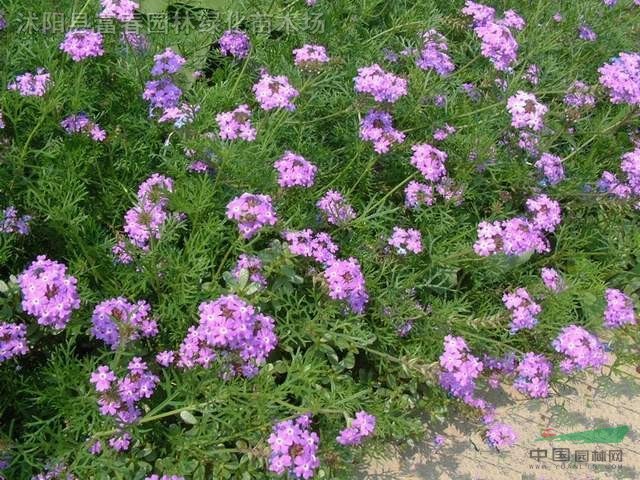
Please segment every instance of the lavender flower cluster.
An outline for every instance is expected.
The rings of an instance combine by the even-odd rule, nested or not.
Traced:
[[[399,227],[394,227],[392,235],[388,240],[388,244],[393,247],[399,255],[405,255],[409,252],[416,254],[422,253],[422,237],[420,231],[415,229],[406,229]]]
[[[279,160],[275,162],[274,166],[278,172],[278,185],[284,188],[288,188],[297,186],[309,188],[313,185],[317,171],[317,167],[302,156],[287,150]]]
[[[287,242],[288,249],[295,255],[312,258],[319,263],[326,265],[330,264],[336,259],[335,254],[338,252],[339,248],[328,233],[322,232],[315,233],[310,229],[306,229],[301,231],[287,231],[282,234]]]
[[[15,80],[10,82],[7,86],[7,89],[11,91],[18,91],[22,97],[26,97],[33,96],[42,97],[53,83],[51,76],[44,68],[38,68],[35,73],[27,72],[17,76]]]
[[[94,337],[103,341],[114,350],[125,344],[143,337],[154,337],[158,332],[158,327],[156,321],[149,317],[151,308],[149,304],[143,300],[133,303],[122,297],[118,297],[101,302],[95,307],[92,317],[92,328],[91,332]]]
[[[633,302],[631,298],[618,289],[614,289],[608,288],[605,293],[606,307],[604,314],[604,326],[607,328],[615,328],[622,327],[626,325],[637,325],[637,320]]]
[[[279,108],[293,112],[296,108],[293,100],[299,96],[299,92],[290,84],[286,76],[273,76],[266,72],[263,72],[258,82],[252,88],[256,98],[262,109],[267,111]]]
[[[582,327],[574,325],[570,325],[562,329],[557,337],[553,340],[552,345],[557,352],[565,355],[565,359],[561,361],[560,366],[561,370],[566,373],[571,373],[578,370],[582,370],[590,367],[599,368],[606,364],[607,360],[607,355],[603,345],[596,336],[590,333]]]
[[[2,217],[0,220],[0,233],[5,233],[7,234],[16,233],[20,235],[28,235],[30,231],[30,223],[33,218],[29,215],[19,215],[18,210],[13,206],[8,206],[2,213]]]
[[[356,217],[355,210],[346,200],[341,193],[334,190],[330,190],[315,204],[323,213],[328,223],[335,225],[341,225],[345,224]]]
[[[247,271],[249,280],[263,288],[267,286],[267,280],[263,273],[263,263],[259,256],[243,254],[239,256],[232,272],[233,277],[239,280],[241,277],[243,271]]]
[[[68,31],[64,40],[60,45],[60,49],[70,56],[75,62],[79,62],[88,58],[101,56],[104,54],[103,43],[103,37],[101,33],[85,29]]]
[[[452,73],[455,69],[455,65],[448,54],[448,46],[445,37],[436,30],[432,29],[422,34],[423,45],[419,53],[419,56],[416,61],[416,65],[423,70],[434,70],[440,76],[445,77]]]
[[[268,225],[274,226],[277,221],[277,216],[272,204],[272,199],[268,195],[245,193],[231,200],[227,206],[226,210],[227,218],[236,221],[241,234],[245,239],[249,239],[256,235],[261,229]]]
[[[11,358],[27,354],[29,351],[29,347],[27,339],[27,330],[26,325],[13,323],[1,322],[0,325],[0,363]]]
[[[371,95],[376,102],[383,102],[394,103],[403,96],[407,95],[408,89],[408,82],[404,79],[386,71],[377,64],[366,67],[358,68],[358,74],[354,79],[356,92]]]
[[[220,130],[220,138],[227,140],[232,140],[241,139],[247,141],[254,141],[257,133],[251,122],[251,117],[252,113],[248,105],[243,104],[229,112],[223,112],[216,115],[216,120]]]
[[[312,478],[320,464],[317,454],[319,443],[319,436],[311,430],[311,417],[307,415],[302,415],[293,420],[285,420],[274,425],[272,433],[268,439],[271,452],[269,459],[269,471],[281,475],[287,473],[293,477],[307,479]]]
[[[360,445],[365,438],[371,436],[375,430],[376,422],[376,417],[364,411],[358,411],[348,427],[342,430],[336,440],[340,444],[346,446]]]
[[[631,105],[640,105],[640,53],[633,53],[621,52],[618,56],[598,69],[600,76],[600,82],[609,92],[611,102],[615,104],[625,103]]]
[[[387,153],[394,144],[400,144],[404,142],[405,138],[405,134],[393,127],[393,118],[390,113],[383,111],[372,109],[367,112],[360,122],[360,137],[361,139],[372,143],[375,151],[380,154]]]
[[[541,306],[535,302],[525,288],[518,288],[512,292],[508,292],[503,295],[503,300],[505,307],[511,311],[511,320],[510,331],[512,334],[522,329],[532,329],[537,325],[538,321],[537,316],[542,310]]]
[[[231,56],[240,59],[246,58],[249,54],[251,47],[250,37],[243,31],[235,29],[236,30],[228,30],[224,32],[218,41],[221,54],[225,56]]]
[[[549,393],[549,385],[552,369],[552,363],[543,355],[532,352],[528,352],[522,358],[517,367],[517,371],[518,375],[514,382],[514,387],[519,391],[527,395],[532,398],[538,398],[547,397]]]
[[[67,133],[74,134],[83,133],[96,142],[103,142],[106,138],[106,133],[100,126],[100,125],[90,120],[90,118],[84,113],[81,113],[69,116],[62,120],[60,124],[62,128],[64,128]]]

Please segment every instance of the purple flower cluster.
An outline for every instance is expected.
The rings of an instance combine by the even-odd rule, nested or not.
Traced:
[[[621,181],[612,173],[605,170],[598,184],[600,189],[612,195],[622,199],[628,199],[632,197],[636,198],[640,197],[640,145],[633,150],[623,155],[620,168],[626,176],[626,180]]]
[[[503,295],[503,302],[506,308],[510,310],[511,314],[511,320],[510,331],[512,334],[522,329],[533,329],[538,322],[536,316],[542,311],[541,306],[534,301],[526,289],[522,288],[518,288],[513,292],[508,292]]]
[[[636,316],[632,299],[621,291],[617,289],[606,289],[605,295],[606,307],[604,314],[604,326],[607,328],[616,328],[628,325],[635,325],[637,322]]]
[[[164,52],[154,55],[154,64],[151,70],[151,75],[157,77],[174,74],[181,70],[186,61],[185,59],[170,48],[166,48]]]
[[[511,126],[518,128],[529,128],[534,131],[540,131],[544,125],[544,116],[548,111],[548,107],[538,102],[535,94],[519,91],[507,100],[507,109],[512,117]]]
[[[274,226],[277,221],[277,216],[272,204],[272,199],[268,195],[244,193],[229,202],[226,208],[226,214],[228,218],[237,222],[239,231],[245,239],[249,239],[256,235],[264,226],[269,225]]]
[[[445,167],[445,163],[447,159],[447,154],[429,144],[417,144],[412,146],[413,154],[410,161],[412,165],[418,169],[425,179],[433,182],[437,182],[443,178],[447,172]]]
[[[366,288],[365,281],[359,262],[355,258],[351,257],[346,260],[335,260],[329,263],[323,274],[329,290],[329,295],[331,299],[344,301],[348,304],[350,309],[355,313],[362,313],[369,298]]]
[[[422,237],[420,231],[415,229],[406,229],[395,226],[392,235],[388,240],[388,244],[393,247],[399,255],[405,255],[409,252],[417,254],[422,253]]]
[[[342,430],[336,440],[340,445],[349,446],[358,445],[362,443],[363,439],[369,436],[374,432],[376,424],[376,418],[375,416],[364,411],[359,411],[348,427]]]
[[[282,157],[275,162],[274,166],[278,173],[278,186],[285,188],[298,186],[303,187],[311,187],[314,183],[317,170],[317,167],[302,156],[290,151],[286,151]]]
[[[143,337],[153,337],[159,332],[156,321],[149,317],[151,308],[146,301],[139,301],[134,304],[122,297],[118,297],[101,302],[95,307],[92,317],[92,335],[108,344],[115,350],[122,345]]]
[[[358,74],[354,79],[356,92],[372,95],[376,102],[386,102],[393,103],[403,96],[407,94],[408,84],[407,80],[386,71],[376,63],[370,66],[358,69]]]
[[[299,92],[290,84],[286,76],[273,76],[265,72],[263,72],[259,80],[252,88],[256,98],[262,109],[268,111],[273,109],[280,108],[291,111],[295,110],[294,99],[299,96]]]
[[[600,74],[599,81],[609,92],[611,102],[615,104],[625,103],[631,105],[640,105],[640,53],[631,53],[621,52],[618,57],[614,58],[610,63],[606,63],[597,70]]]
[[[99,15],[100,18],[107,19],[113,18],[121,22],[129,22],[134,20],[134,16],[135,10],[139,8],[139,4],[137,2],[130,0],[100,0],[100,3],[103,9]]]
[[[33,73],[27,72],[17,76],[16,79],[8,84],[7,89],[13,91],[18,91],[21,96],[35,96],[42,97],[52,84],[51,75],[43,68],[38,68],[35,74]]]
[[[145,89],[143,93],[143,99],[147,100],[150,104],[151,108],[159,108],[163,109],[175,107],[179,104],[179,101],[182,94],[182,90],[178,86],[174,84],[170,78],[160,78],[162,79],[148,81],[145,85]]]
[[[435,202],[434,189],[433,185],[422,183],[415,181],[410,181],[405,188],[405,205],[409,208],[415,209],[420,207],[423,205],[432,206]]]
[[[331,263],[336,259],[335,255],[339,249],[329,234],[322,232],[314,233],[311,229],[307,229],[300,231],[289,231],[282,233],[287,243],[288,248],[294,255],[312,258],[319,263],[327,265]]]
[[[293,50],[294,60],[295,65],[306,71],[315,71],[320,70],[321,66],[329,62],[330,60],[325,47],[321,45],[310,44],[306,44],[299,48]]]
[[[30,222],[33,218],[29,215],[25,215],[19,216],[18,211],[14,206],[8,206],[2,213],[2,217],[0,220],[0,233],[16,233],[20,235],[27,235],[30,231]]]
[[[64,128],[67,133],[74,134],[82,133],[86,135],[94,141],[101,142],[106,139],[106,133],[100,126],[100,125],[90,120],[90,119],[85,113],[80,113],[78,114],[69,116],[62,120],[60,124],[62,128]]]
[[[596,100],[594,96],[591,92],[591,87],[587,84],[581,81],[574,81],[569,87],[564,97],[563,101],[566,106],[573,110],[578,110],[595,106]]]
[[[32,477],[31,480],[78,480],[73,474],[69,472],[67,465],[63,464],[58,464],[54,465],[47,466],[45,471],[37,475]]]
[[[554,292],[558,292],[563,291],[565,287],[564,281],[557,270],[550,268],[545,267],[541,269],[541,278],[545,287]]]
[[[220,130],[220,138],[227,140],[243,139],[241,140],[251,141],[255,140],[257,133],[251,122],[251,117],[252,113],[248,105],[242,104],[232,111],[220,113],[215,116]]]
[[[120,432],[113,437],[109,439],[109,445],[113,450],[118,452],[125,451],[129,449],[132,438],[130,434],[126,432]]]
[[[448,46],[445,37],[436,30],[432,29],[422,35],[423,45],[415,64],[423,70],[435,70],[438,75],[444,77],[455,71],[455,66],[448,54]]]
[[[119,262],[127,264],[133,260],[130,250],[131,248],[141,251],[148,251],[151,239],[160,239],[162,227],[169,218],[168,205],[168,194],[173,191],[173,180],[169,177],[154,173],[140,185],[137,196],[139,202],[126,213],[124,218],[125,222],[124,229],[128,241],[119,241],[112,250]]]
[[[66,274],[66,265],[50,260],[45,255],[40,255],[23,273],[18,276],[18,281],[22,294],[22,309],[28,314],[37,318],[38,324],[52,327],[59,330],[64,328],[70,319],[72,312],[80,307],[80,299],[78,295],[76,285],[77,281],[75,277]]]
[[[441,369],[439,377],[440,384],[443,388],[456,397],[473,406],[482,405],[482,401],[474,398],[474,394],[476,386],[476,381],[483,370],[483,363],[476,357],[472,355],[465,341],[462,337],[456,337],[451,335],[447,335],[444,340],[444,350],[439,360]]]
[[[307,415],[302,415],[293,420],[285,420],[274,425],[272,432],[268,439],[271,452],[269,459],[269,471],[280,475],[287,473],[296,478],[308,479],[313,477],[320,464],[317,454],[319,443],[319,436],[311,430],[311,417]]]
[[[246,270],[249,276],[248,277],[250,281],[257,284],[261,287],[266,287],[267,281],[262,272],[263,264],[262,260],[258,256],[243,254],[240,255],[232,272],[233,278],[240,279],[242,271]]]
[[[153,474],[153,475],[146,477],[145,480],[185,480],[184,477],[176,475],[164,475],[160,476],[156,474]]]
[[[141,53],[145,52],[149,49],[150,45],[148,37],[143,34],[138,33],[134,32],[128,32],[126,31],[121,33],[120,42],[123,44],[130,47],[137,52]]]
[[[405,134],[393,127],[393,116],[388,112],[372,109],[361,119],[360,126],[360,138],[365,141],[368,141],[372,143],[376,152],[380,154],[387,153],[393,145],[402,143],[405,139]]]
[[[158,377],[150,372],[145,362],[139,357],[134,357],[127,366],[128,374],[119,379],[107,365],[100,365],[97,370],[91,374],[90,383],[94,385],[96,391],[99,395],[98,401],[99,409],[102,415],[114,417],[119,423],[132,424],[140,418],[141,414],[138,404],[142,399],[151,397],[159,381]]]
[[[582,327],[574,325],[570,325],[562,329],[559,335],[553,340],[552,345],[557,352],[565,355],[565,359],[561,361],[560,366],[561,370],[565,373],[571,373],[578,370],[582,370],[590,367],[599,368],[605,365],[607,361],[607,355],[603,345],[596,336],[590,333]]]
[[[505,221],[485,222],[480,222],[478,226],[478,238],[473,247],[476,253],[481,256],[487,256],[499,253],[503,253],[507,255],[520,255],[532,251],[539,253],[548,252],[550,248],[549,243],[545,236],[545,232],[553,232],[561,219],[561,211],[558,202],[550,199],[545,195],[540,195],[527,201],[527,210],[533,214],[533,218],[515,217]]]
[[[258,367],[265,363],[268,355],[276,346],[275,322],[271,317],[258,313],[254,307],[235,295],[226,295],[212,301],[201,303],[199,307],[199,325],[190,327],[179,349],[178,367],[193,368],[198,365],[208,368],[213,361],[217,359],[223,364],[225,378],[231,378],[238,375],[253,377],[258,373]]]
[[[98,57],[104,55],[103,44],[103,38],[102,34],[91,30],[83,29],[70,31],[66,34],[64,39],[59,48],[70,56],[74,61],[78,62],[91,57]]]
[[[532,85],[538,85],[539,81],[539,77],[541,72],[539,67],[535,64],[531,64],[524,72],[522,78],[528,82]]]
[[[548,153],[543,153],[537,161],[536,160],[535,166],[542,174],[551,185],[555,185],[564,180],[565,174],[562,159],[555,155]]]
[[[356,217],[355,209],[345,200],[341,193],[330,189],[315,205],[323,212],[328,223],[339,225],[345,224]]]
[[[595,42],[597,39],[597,35],[589,25],[582,23],[578,28],[578,37],[583,40],[591,42]]]
[[[219,40],[220,51],[223,56],[232,56],[239,59],[247,58],[251,47],[250,38],[246,33],[240,30],[226,30]]]
[[[0,325],[0,363],[16,356],[28,354],[29,348],[26,336],[27,332],[26,325],[22,324],[8,323],[2,322]]]
[[[446,123],[443,127],[436,130],[433,135],[434,140],[439,141],[443,141],[447,139],[448,137],[456,132],[456,128]]]
[[[486,440],[489,445],[497,449],[502,449],[512,447],[517,442],[517,435],[512,427],[506,424],[495,422],[488,429],[486,433]]]
[[[549,393],[549,381],[552,370],[552,363],[543,355],[530,352],[524,355],[517,367],[517,377],[514,382],[514,387],[519,391],[527,395],[532,398],[538,398],[547,397]]]

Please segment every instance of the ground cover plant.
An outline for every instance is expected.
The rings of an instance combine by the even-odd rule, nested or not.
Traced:
[[[639,360],[636,304],[640,287],[640,121],[640,6],[637,0],[434,2],[319,0],[225,1],[113,0],[8,2],[0,19],[0,278],[0,475],[10,479],[148,479],[351,478],[365,455],[383,455],[390,444],[428,438],[441,423],[460,415],[473,419],[496,454],[518,442],[518,427],[501,422],[485,392],[508,384],[531,398],[548,396],[558,384],[589,369],[606,372]]]

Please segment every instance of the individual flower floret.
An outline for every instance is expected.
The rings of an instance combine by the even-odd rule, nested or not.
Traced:
[[[38,324],[52,327],[59,330],[64,328],[69,320],[73,311],[80,307],[80,299],[78,295],[76,285],[77,281],[75,277],[66,274],[66,265],[50,260],[45,255],[40,255],[23,273],[18,276],[18,281],[22,294],[22,308],[28,314],[37,318]]]
[[[503,303],[511,313],[511,321],[510,332],[515,333],[522,329],[533,329],[538,322],[537,316],[542,310],[540,305],[534,302],[527,290],[523,288],[519,288],[512,292],[503,294]]]
[[[388,240],[388,244],[396,249],[396,252],[401,255],[406,255],[408,251],[417,254],[422,252],[422,237],[420,231],[413,229],[406,229],[399,227],[394,227],[392,235]]]
[[[544,115],[548,112],[548,107],[538,102],[534,94],[521,91],[519,91],[509,98],[507,104],[507,109],[512,117],[512,126],[519,128],[529,128],[534,131],[540,131],[543,127]]]
[[[560,367],[563,372],[567,373],[571,373],[578,370],[582,370],[590,367],[597,368],[604,366],[607,361],[607,355],[603,345],[596,336],[590,333],[582,327],[574,325],[570,325],[562,329],[559,335],[553,340],[552,345],[557,352],[565,355],[565,359],[561,362]]]
[[[375,151],[380,154],[387,153],[394,144],[399,144],[403,142],[405,138],[405,134],[397,130],[393,127],[393,119],[390,113],[371,109],[360,122],[360,137],[362,140],[369,141],[373,144]]]
[[[249,36],[244,32],[240,30],[226,30],[218,41],[222,55],[228,56],[232,56],[239,59],[245,58],[248,56],[251,46]]]
[[[373,434],[376,424],[376,417],[364,411],[359,411],[351,422],[350,426],[342,430],[336,440],[340,444],[346,446],[358,445],[362,443],[363,439]]]
[[[177,73],[182,67],[186,61],[183,57],[176,53],[171,48],[167,48],[165,51],[154,56],[154,64],[151,70],[151,74],[154,76],[158,76]]]
[[[384,70],[378,64],[374,64],[370,66],[358,69],[358,74],[354,79],[356,92],[370,94],[378,102],[385,102],[394,103],[401,97],[407,95],[408,81]]]
[[[153,337],[159,332],[156,321],[149,317],[151,306],[145,301],[139,301],[134,304],[122,297],[118,297],[101,302],[95,307],[92,317],[92,335],[110,345],[114,350],[122,345],[143,337]]]
[[[368,295],[365,284],[365,280],[358,262],[355,258],[351,257],[346,260],[336,260],[329,263],[323,274],[329,290],[329,296],[333,299],[346,301],[353,312],[358,313],[362,313],[368,300]]]
[[[637,322],[634,306],[632,299],[621,291],[617,289],[607,289],[605,293],[606,307],[604,314],[604,326],[607,328],[617,328],[626,325],[635,325]]]
[[[263,109],[268,111],[277,108],[282,108],[286,110],[292,111],[296,108],[292,101],[300,94],[289,82],[286,76],[273,76],[265,72],[261,76],[260,80],[251,88],[258,102]]]
[[[615,104],[625,103],[631,105],[640,105],[640,53],[631,53],[621,52],[618,57],[614,58],[610,63],[606,63],[597,70],[600,74],[599,81],[609,92],[611,102]]]
[[[266,225],[275,225],[277,221],[276,213],[272,205],[272,199],[268,195],[244,193],[238,197],[236,197],[227,205],[226,212],[228,218],[237,222],[239,231],[245,239],[251,238],[261,230]]]
[[[544,284],[547,288],[553,292],[559,292],[565,289],[565,284],[560,274],[556,269],[546,267],[541,269],[541,278]]]
[[[356,214],[353,208],[344,198],[339,192],[332,190],[326,193],[316,204],[316,205],[324,214],[328,223],[336,225],[340,225],[348,222],[356,217]]]
[[[231,140],[240,139],[248,141],[253,141],[256,137],[256,131],[251,122],[251,111],[247,104],[242,104],[232,111],[220,113],[215,116],[220,130],[220,138],[227,140]]]
[[[60,49],[69,55],[74,61],[78,62],[88,58],[101,56],[104,54],[103,45],[103,38],[102,34],[94,31],[93,30],[74,30],[67,33],[64,40],[60,45]]]
[[[535,166],[544,176],[550,185],[555,185],[564,180],[565,176],[563,164],[561,158],[555,155],[548,153],[543,153],[540,158],[536,161]]]
[[[316,470],[320,465],[317,453],[319,442],[319,436],[311,430],[311,419],[309,415],[303,415],[295,419],[278,422],[274,427],[268,441],[270,448],[269,471],[279,475],[287,474],[295,478],[309,479],[314,476]]]
[[[431,181],[436,182],[446,175],[445,163],[447,159],[447,154],[444,152],[428,144],[417,144],[412,147],[413,153],[410,163],[419,170],[426,179]]]
[[[292,187],[296,186],[307,187],[311,187],[314,183],[317,167],[300,155],[290,151],[286,151],[284,155],[279,160],[275,162],[274,166],[278,172],[278,184],[282,187]]]
[[[327,54],[325,46],[320,45],[310,44],[306,44],[299,48],[293,50],[294,60],[295,65],[299,67],[303,70],[312,71],[318,70],[322,65],[328,63],[330,59]]]
[[[339,249],[329,234],[322,232],[314,233],[311,229],[307,229],[300,231],[289,231],[282,233],[287,243],[288,248],[294,255],[312,258],[318,262],[324,264],[332,263],[335,259],[335,255]]]
[[[36,96],[40,97],[44,95],[52,83],[51,76],[44,68],[38,68],[35,74],[28,72],[25,73],[16,77],[15,81],[10,82],[7,87],[10,90],[19,92],[21,96]]]
[[[129,22],[134,20],[134,16],[135,10],[139,8],[139,4],[137,2],[130,0],[100,0],[100,3],[103,8],[99,15],[99,17],[104,19],[113,18],[121,22]]]
[[[156,355],[155,359],[158,364],[163,367],[168,367],[174,363],[175,359],[175,352],[171,351],[162,351]]]

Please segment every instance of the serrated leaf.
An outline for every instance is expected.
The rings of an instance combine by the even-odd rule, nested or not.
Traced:
[[[186,410],[184,410],[180,412],[180,418],[186,423],[191,425],[195,425],[199,422],[198,421],[193,414]]]

